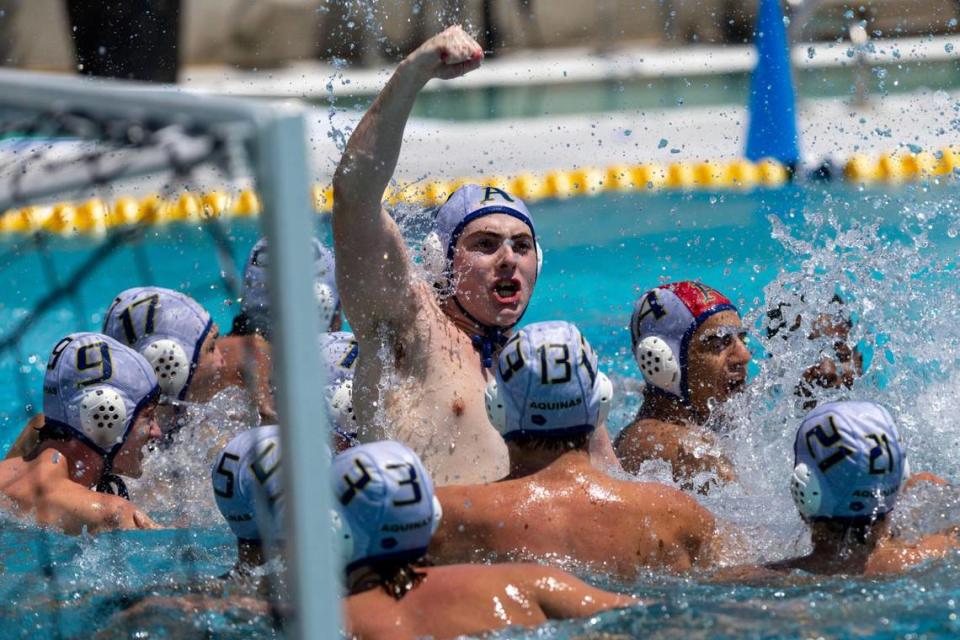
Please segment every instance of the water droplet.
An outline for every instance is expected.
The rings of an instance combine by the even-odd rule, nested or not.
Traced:
[[[954,45],[951,43],[946,43],[944,47],[945,52],[950,53],[954,52]]]
[[[662,149],[666,147],[668,143],[668,140],[664,138],[661,138],[658,144],[658,148]]]

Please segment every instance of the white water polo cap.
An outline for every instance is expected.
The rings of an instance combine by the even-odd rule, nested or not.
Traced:
[[[220,512],[238,539],[271,544],[281,544],[285,539],[283,523],[285,502],[281,477],[281,452],[279,428],[275,425],[254,428],[243,432],[231,440],[217,458],[212,467],[211,476],[216,503]]]
[[[635,357],[646,383],[656,390],[689,402],[690,396],[688,381],[687,359],[690,340],[697,329],[712,316],[723,311],[738,311],[729,299],[711,287],[692,281],[685,281],[660,286],[645,292],[635,304],[630,325],[632,343]]]
[[[893,510],[902,483],[907,477],[906,455],[896,426],[889,412],[881,406],[870,402],[840,401],[825,404],[816,408],[805,417],[798,430],[794,446],[795,467],[791,481],[791,492],[798,509],[804,518],[811,521],[835,519],[868,522]]]
[[[353,380],[359,349],[358,343],[353,333],[348,332],[332,332],[319,334],[319,347],[325,378],[325,396],[328,414],[334,431],[349,442],[356,441],[358,430],[356,417],[353,404]]]
[[[489,419],[507,441],[522,435],[534,435],[557,438],[591,432],[606,418],[612,401],[613,391],[611,382],[598,368],[596,354],[577,328],[569,322],[553,321],[530,324],[520,330],[500,352],[494,377],[487,385],[485,400]]]
[[[156,373],[162,393],[174,399],[183,399],[201,355],[201,348],[213,325],[210,315],[203,307],[189,296],[173,290],[157,287],[136,287],[124,291],[117,296],[107,312],[104,323],[104,333],[133,348],[148,360]]]
[[[266,239],[262,238],[251,249],[244,271],[241,308],[255,331],[268,338],[271,334],[271,323],[268,272],[270,261]],[[333,252],[315,238],[311,238],[312,261],[314,272],[314,295],[318,310],[321,330],[327,331],[340,307],[340,300],[335,281],[335,262]]]
[[[93,333],[73,333],[60,340],[54,348],[48,362],[43,384],[43,410],[46,424],[70,431],[86,444],[111,460],[125,441],[141,410],[156,399],[159,393],[157,379],[150,364],[136,351],[103,334]]]
[[[342,537],[350,554],[346,567],[347,572],[360,565],[384,562],[413,562],[424,555],[442,516],[442,509],[434,494],[433,480],[417,455],[403,444],[393,441],[382,441],[357,446],[343,452],[334,458],[332,467],[335,504],[341,519]]]
[[[450,277],[456,245],[466,226],[474,220],[491,214],[505,214],[518,219],[528,226],[535,243],[537,255],[537,276],[539,277],[542,265],[542,253],[537,237],[533,219],[525,204],[521,199],[495,187],[468,184],[457,189],[437,211],[434,221],[433,229],[424,240],[421,253],[422,263],[429,276],[437,283],[446,283]]]

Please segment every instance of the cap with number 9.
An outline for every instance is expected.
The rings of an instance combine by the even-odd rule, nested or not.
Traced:
[[[43,388],[43,407],[46,424],[68,429],[88,445],[106,456],[114,455],[126,439],[140,411],[156,398],[159,392],[157,379],[152,368],[142,355],[105,335],[96,333],[73,333],[60,340],[54,348],[47,364]]]
[[[412,562],[424,555],[442,516],[442,509],[435,497],[432,479],[415,452],[399,442],[383,441],[356,446],[343,452],[334,459],[332,467],[335,505],[341,517],[343,536],[350,550],[346,571],[365,564]]]

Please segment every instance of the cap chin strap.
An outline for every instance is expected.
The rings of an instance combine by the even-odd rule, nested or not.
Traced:
[[[790,483],[791,494],[798,510],[804,519],[810,519],[817,516],[822,503],[822,489],[818,478],[805,463],[799,463],[794,469]]]
[[[491,368],[493,364],[493,355],[496,350],[504,346],[509,339],[506,332],[513,328],[522,318],[523,314],[513,323],[504,327],[485,324],[469,313],[461,303],[456,295],[452,295],[452,299],[462,314],[484,332],[480,335],[476,334],[471,336],[472,346],[481,354],[481,360],[483,368]]]
[[[112,495],[116,495],[124,499],[129,500],[129,494],[126,486],[121,477],[108,471],[112,466],[112,461],[106,461],[105,469],[95,487],[96,492]]]
[[[112,473],[112,465],[114,457],[119,451],[118,440],[122,442],[126,439],[127,410],[123,399],[116,390],[106,387],[87,390],[81,399],[79,416],[82,434],[101,451],[104,467],[94,489],[98,492],[113,495],[129,500],[129,493],[123,480],[117,475]],[[137,419],[135,414],[130,420]]]

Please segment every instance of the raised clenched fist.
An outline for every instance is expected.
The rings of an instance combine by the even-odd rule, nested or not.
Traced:
[[[479,44],[459,26],[452,26],[426,41],[407,58],[407,62],[424,74],[427,79],[435,77],[443,79],[451,79],[465,74],[479,67],[484,57],[483,51]]]

